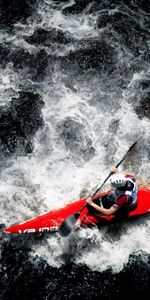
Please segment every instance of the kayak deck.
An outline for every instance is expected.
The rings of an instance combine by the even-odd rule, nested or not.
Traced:
[[[82,207],[86,202],[86,198],[74,202],[67,205],[63,208],[40,215],[34,218],[12,226],[5,229],[4,232],[9,233],[25,233],[46,232],[53,232],[57,231],[64,220],[69,216],[73,214],[82,208]],[[136,208],[128,214],[127,218],[129,218],[145,214],[150,213],[150,190],[138,190],[138,203]],[[109,216],[103,215],[97,216],[89,215],[88,209],[86,207],[80,215],[80,220],[82,225],[87,226],[93,224],[99,224],[104,222],[108,223],[116,217],[113,215]],[[108,193],[102,193],[95,196],[95,199],[103,195]]]

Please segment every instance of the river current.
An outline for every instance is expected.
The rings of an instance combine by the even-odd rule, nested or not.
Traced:
[[[2,229],[14,223],[21,222],[48,211],[61,207],[81,196],[82,191],[91,191],[105,179],[113,166],[120,160],[132,144],[138,140],[136,148],[120,167],[121,171],[137,174],[138,182],[150,182],[149,172],[150,166],[150,55],[149,49],[150,41],[150,13],[148,1],[140,0],[93,1],[85,0],[54,1],[50,0],[1,0],[0,5],[0,170],[0,221]],[[99,299],[119,299],[128,295],[128,290],[132,288],[135,299],[146,299],[150,277],[150,219],[149,216],[109,227],[83,229],[65,239],[61,238],[58,234],[41,237],[28,236],[24,237],[11,237],[1,232],[1,269],[2,299],[77,299]]]

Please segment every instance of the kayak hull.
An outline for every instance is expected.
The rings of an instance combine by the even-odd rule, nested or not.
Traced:
[[[9,233],[18,233],[22,234],[27,233],[54,232],[58,231],[60,226],[65,219],[78,211],[83,207],[86,202],[86,198],[74,202],[69,204],[62,208],[43,214],[32,219],[12,226],[5,229],[4,232]],[[127,215],[127,218],[129,218],[150,213],[150,190],[138,190],[138,203],[136,208]],[[81,214],[79,218],[82,225],[87,226],[94,224],[98,225],[105,222],[106,224],[114,220],[116,216],[110,215],[112,216],[107,216],[103,215],[97,216],[90,215],[87,208],[85,207]],[[97,198],[108,193],[101,193],[94,198]]]

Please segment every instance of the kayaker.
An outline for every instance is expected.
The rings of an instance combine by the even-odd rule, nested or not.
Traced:
[[[111,215],[117,215],[123,213],[127,214],[132,210],[136,208],[137,204],[137,188],[135,184],[136,180],[134,176],[130,175],[126,175],[119,173],[118,169],[116,168],[112,168],[112,173],[113,173],[110,178],[111,187],[114,188],[108,194],[102,197],[98,198],[97,198],[93,201],[91,197],[87,198],[86,202],[88,203],[88,208],[90,213],[99,215],[98,214],[100,213],[108,216]]]

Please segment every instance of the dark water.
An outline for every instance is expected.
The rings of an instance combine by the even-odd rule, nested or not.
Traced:
[[[145,260],[142,259],[143,254],[137,258],[131,257],[125,268],[118,274],[112,274],[111,269],[109,269],[103,273],[92,271],[84,266],[76,266],[71,263],[63,267],[58,269],[48,266],[45,262],[41,260],[36,265],[30,259],[29,253],[24,251],[19,251],[10,245],[6,244],[3,248],[3,268],[2,275],[6,278],[2,277],[2,299],[50,299],[116,299],[132,297],[138,299],[148,299],[149,289],[150,267],[150,259],[145,256]]]
[[[50,209],[62,206],[71,200],[77,198],[82,188],[90,188],[104,179],[112,165],[115,164],[136,139],[140,137],[136,152],[124,163],[123,168],[135,173],[141,179],[147,180],[149,176],[150,158],[150,54],[149,50],[150,32],[150,7],[148,1],[140,0],[93,1],[85,0],[56,1],[48,0],[0,0],[0,86],[0,168],[1,228],[32,217]],[[120,228],[85,230],[74,239],[63,241],[57,236],[15,238],[1,234],[1,299],[121,299],[133,296],[136,299],[148,299],[150,280],[150,222],[148,218],[131,223],[127,223]]]

